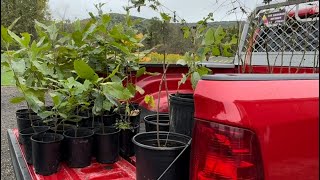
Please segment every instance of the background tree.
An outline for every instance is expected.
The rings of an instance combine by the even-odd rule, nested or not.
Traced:
[[[14,20],[20,17],[19,21],[15,25],[12,29],[13,33],[19,34],[23,32],[27,32],[31,34],[34,38],[36,34],[35,31],[35,26],[34,28],[35,23],[34,21],[35,19],[40,22],[44,23],[49,20],[50,20],[50,14],[48,8],[48,0],[1,0],[1,23],[4,27],[8,27]],[[1,44],[1,50],[3,46]]]

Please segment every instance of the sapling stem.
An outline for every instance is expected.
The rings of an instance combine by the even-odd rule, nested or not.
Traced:
[[[160,83],[159,88],[158,97],[157,112],[157,129],[156,127],[157,131],[157,140],[158,146],[159,148],[161,144],[160,143],[159,128],[159,116],[160,102],[161,92],[162,86],[164,79],[165,76],[170,64],[168,64],[164,72],[163,73]]]

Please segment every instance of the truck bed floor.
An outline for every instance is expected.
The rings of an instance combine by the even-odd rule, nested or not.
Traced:
[[[83,168],[69,168],[66,163],[62,162],[59,169],[57,173],[49,176],[44,176],[36,174],[33,166],[26,163],[25,157],[23,151],[23,145],[18,144],[18,138],[19,134],[17,129],[9,129],[7,133],[8,133],[8,140],[10,149],[10,153],[15,173],[17,180],[135,180],[135,167],[131,163],[134,163],[133,159],[130,164],[126,159],[120,158],[119,161],[113,164],[100,164],[93,158],[90,166]]]

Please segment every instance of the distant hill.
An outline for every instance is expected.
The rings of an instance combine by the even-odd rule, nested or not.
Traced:
[[[163,24],[155,18],[149,19],[143,18],[141,17],[131,16],[132,20],[137,20],[141,22],[134,25],[136,29],[146,35],[148,35],[144,41],[145,49],[149,49],[156,46],[156,45],[163,44],[163,39],[167,42],[162,46],[155,51],[162,52],[165,50],[168,53],[183,54],[193,48],[193,46],[191,38],[185,39],[183,35],[183,31],[181,29],[181,23],[174,23],[166,24],[165,28],[161,28]],[[220,26],[226,29],[228,29],[229,33],[233,34],[237,34],[238,30],[238,21],[222,21],[218,22],[209,22],[207,26],[216,28]],[[116,13],[110,13],[111,18],[110,27],[117,23],[125,21],[125,15]],[[86,23],[90,19],[83,19],[80,23]],[[191,27],[196,25],[196,23],[188,23],[188,26]],[[243,22],[240,22],[242,27]]]
[[[236,21],[215,21],[217,22],[212,22],[208,23],[208,26],[211,27],[216,27],[220,26],[224,28],[238,27],[238,22]],[[125,20],[125,16],[124,14],[114,13],[110,13],[111,18],[112,17],[111,21],[112,25],[114,23],[120,22]],[[148,19],[140,17],[135,16],[131,16],[132,20],[139,20],[142,22],[138,25],[142,27],[147,27],[150,23],[152,19]],[[190,26],[194,26],[197,24],[195,23],[186,23]],[[86,22],[90,19],[84,19],[80,21]],[[170,24],[176,25],[174,24],[178,25],[180,24],[172,23]],[[243,22],[245,21],[240,21],[241,24],[245,23]]]

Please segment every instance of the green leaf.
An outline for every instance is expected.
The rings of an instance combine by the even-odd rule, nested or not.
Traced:
[[[109,111],[110,111],[113,106],[113,104],[109,101],[103,101],[103,109]]]
[[[24,60],[23,59],[19,59],[16,61],[12,61],[12,68],[14,72],[20,75],[24,74],[26,70],[26,65]]]
[[[215,41],[214,31],[211,27],[206,33],[204,39],[204,45],[210,45],[214,43]]]
[[[89,29],[85,32],[81,40],[82,40],[82,41],[86,39],[88,35],[91,35],[89,34],[93,33],[97,26],[96,24],[92,24]]]
[[[87,79],[91,81],[95,81],[99,78],[98,76],[90,66],[85,62],[81,60],[77,60],[75,61],[74,62],[74,68],[78,76],[81,78]]]
[[[37,114],[41,117],[40,118],[44,119],[50,116],[54,115],[54,112],[50,111],[43,111],[45,112],[40,112]]]
[[[134,95],[136,93],[136,89],[134,85],[131,83],[127,84],[127,87],[126,87],[130,92],[130,93]]]
[[[183,27],[182,28],[183,33],[185,39],[186,37],[186,39],[189,38],[191,33],[190,32],[190,28],[186,26],[185,26]]]
[[[20,103],[24,101],[25,101],[25,97],[13,97],[15,98],[11,98],[10,101],[11,103],[15,104]]]
[[[224,44],[223,46],[222,44],[223,52],[223,56],[228,57],[232,57],[233,55],[234,54],[230,51],[232,51],[231,46],[231,44]]]
[[[40,100],[40,98],[43,99],[40,97],[38,97],[38,93],[36,96],[36,93],[31,91],[27,91],[26,93],[25,91],[25,97],[27,102],[32,110],[37,113],[41,108],[42,107],[44,106],[44,102]]]
[[[118,73],[120,65],[119,63],[117,66],[107,78],[107,79],[111,78],[117,73]]]
[[[210,69],[205,67],[200,67],[196,70],[202,78],[203,75],[206,75],[213,70]]]
[[[142,95],[146,92],[140,87],[136,85],[136,88],[135,89]]]
[[[144,99],[144,102],[150,106],[150,107],[155,108],[155,102],[154,97],[150,95],[146,95]]]
[[[83,35],[80,31],[76,31],[71,34],[72,38],[77,46],[79,46],[79,47],[83,45],[84,43],[82,39],[83,39]]]
[[[22,47],[24,47],[22,42],[21,38],[11,31],[9,30],[7,30],[8,34]]]
[[[126,54],[130,54],[130,52],[128,48],[128,47],[120,45],[121,44],[114,42],[109,43],[114,47],[120,50],[124,53]]]
[[[53,101],[54,106],[56,106],[56,107],[60,105],[61,101],[61,100],[58,94],[54,93],[49,93],[49,94],[51,97]]]
[[[97,114],[101,114],[103,108],[103,104],[104,96],[103,98],[102,94],[98,93],[96,98],[95,98],[93,110],[94,114],[99,115]]]
[[[21,33],[22,37],[21,42],[24,48],[25,46],[25,48],[29,47],[29,44],[31,39],[31,35],[28,33]]]
[[[107,24],[110,22],[111,18],[112,17],[108,14],[103,14],[101,17],[102,23],[106,25]]]
[[[48,26],[44,25],[46,24],[41,23],[36,20],[35,21],[36,26],[40,27],[46,30],[48,29]]]
[[[220,44],[225,37],[226,36],[226,32],[224,30],[220,25],[216,30],[214,34],[215,42],[216,44]]]
[[[160,14],[162,18],[165,22],[169,22],[171,19],[172,18],[168,15],[170,14],[164,13],[160,13]]]
[[[136,74],[136,77],[139,77],[145,73],[146,69],[147,68],[143,67],[139,69]]]
[[[119,77],[115,75],[116,76],[111,77],[111,81],[114,82],[121,82],[122,81]]]
[[[74,116],[67,118],[67,121],[74,122],[74,123],[78,123],[82,120],[80,116]]]
[[[8,28],[10,30],[11,30],[21,17],[19,17],[15,19]]]
[[[213,45],[212,48],[212,56],[220,56],[221,54],[220,49],[218,45]]]
[[[162,73],[156,72],[145,72],[146,75],[155,76],[157,76],[161,74]]]
[[[92,19],[96,19],[96,18],[91,11],[90,13],[89,11],[89,14]]]
[[[7,28],[5,28],[2,24],[1,27],[1,37],[4,42],[8,44],[12,43],[13,42],[13,38],[12,40],[11,36],[9,36]]]
[[[181,84],[185,84],[186,80],[187,80],[188,76],[184,74],[182,74],[182,78],[181,79],[178,83],[178,87],[182,86],[181,85]]]
[[[183,66],[187,64],[185,60],[184,59],[180,59],[175,63],[178,64],[179,64]]]
[[[58,112],[60,113],[58,113],[60,117],[61,116],[63,119],[67,119],[68,117],[66,114]]]
[[[236,45],[238,43],[238,39],[236,33],[234,36],[233,34],[231,41],[229,43],[232,45]]]
[[[107,82],[103,89],[103,90],[105,93],[110,95],[115,98],[122,100],[127,100],[133,97],[134,96],[128,89],[124,88],[121,82],[118,83],[114,82]]]
[[[201,78],[201,77],[198,72],[193,72],[191,76],[191,81],[193,89],[195,89],[196,86],[198,82]]]

